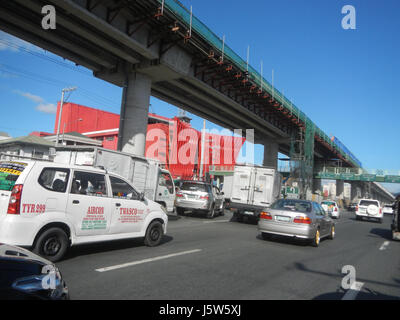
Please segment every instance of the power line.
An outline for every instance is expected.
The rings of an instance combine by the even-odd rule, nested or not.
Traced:
[[[32,80],[41,82],[45,84],[50,85],[57,87],[71,86],[72,84],[67,82],[55,79],[40,75],[24,70],[4,64],[0,64],[0,69],[10,74],[24,77]],[[86,89],[79,87],[79,93],[86,97],[86,98],[99,104],[104,105],[112,106],[118,109],[119,105],[116,102],[110,99],[101,96]]]
[[[43,59],[61,66],[69,69],[73,71],[78,72],[87,76],[92,77],[92,75],[84,70],[78,69],[77,65],[76,67],[75,67],[67,63],[60,61],[55,58],[48,56],[41,52],[35,51],[19,45],[5,39],[0,39],[0,43],[2,43],[10,47],[12,47],[19,50],[37,57]]]

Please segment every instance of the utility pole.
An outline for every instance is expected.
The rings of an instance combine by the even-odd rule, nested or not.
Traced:
[[[58,124],[57,128],[56,141],[55,146],[58,147],[59,141],[59,136],[61,120],[62,110],[64,102],[64,96],[65,92],[71,92],[76,90],[78,88],[74,87],[70,87],[72,88],[64,88],[62,91],[62,95],[60,105],[60,111],[58,115]]]
[[[205,141],[206,122],[206,120],[203,120],[203,128],[202,132],[201,147],[200,167],[200,171],[199,178],[202,178],[203,176],[203,171],[204,159]]]

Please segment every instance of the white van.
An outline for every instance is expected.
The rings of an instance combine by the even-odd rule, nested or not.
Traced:
[[[361,220],[363,217],[376,219],[379,223],[383,223],[383,214],[381,206],[379,201],[378,200],[366,199],[360,199],[355,211],[356,217],[357,220]]]
[[[143,192],[147,198],[156,202],[164,206],[170,214],[174,211],[174,204],[176,195],[174,183],[170,172],[162,167],[160,162],[156,160],[121,152],[98,147],[86,146],[62,146],[50,151],[54,154],[54,162],[62,163],[72,165],[87,165],[95,167],[102,167],[110,172],[114,172],[127,179],[130,183],[134,185],[138,191]]]
[[[22,160],[20,161],[0,161],[0,243],[32,248],[34,252],[53,262],[60,260],[70,246],[81,244],[120,239],[144,237],[145,244],[149,246],[155,246],[159,244],[167,229],[168,218],[165,209],[159,204],[144,197],[144,193],[139,193],[130,183],[120,176],[93,167],[65,165],[53,162]]]

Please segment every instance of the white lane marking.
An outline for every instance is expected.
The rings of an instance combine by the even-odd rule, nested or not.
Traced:
[[[381,246],[379,249],[380,250],[386,250],[388,246],[390,243],[390,241],[385,241]]]
[[[215,221],[203,221],[203,223],[206,223],[204,224],[209,223],[217,223],[230,222],[230,220],[217,220]]]
[[[364,284],[365,283],[354,281],[350,288],[343,297],[342,300],[355,300],[359,292],[362,288]]]
[[[185,251],[166,255],[152,258],[150,258],[138,261],[131,262],[113,266],[102,268],[97,269],[94,271],[101,272],[105,272],[109,271],[128,267],[146,263],[161,260],[179,256],[189,254],[196,253],[202,251],[202,249],[195,249],[193,250]]]

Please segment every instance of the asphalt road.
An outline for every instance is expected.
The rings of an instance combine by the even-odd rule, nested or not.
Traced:
[[[256,224],[251,222],[240,223],[233,221],[231,213],[226,211],[225,215],[212,220],[201,217],[184,217],[169,222],[168,233],[160,246],[152,248],[146,247],[138,240],[121,241],[73,247],[64,261],[57,263],[69,287],[72,299],[124,299],[201,300],[320,299],[400,299],[400,242],[391,241],[390,224],[390,216],[385,217],[383,224],[369,221],[356,221],[353,213],[344,212],[336,224],[336,236],[334,240],[322,240],[318,249],[304,243],[283,238],[265,241],[260,238]],[[356,282],[362,290],[344,290],[341,286],[343,277],[342,268],[348,265],[353,266],[356,273]]]

